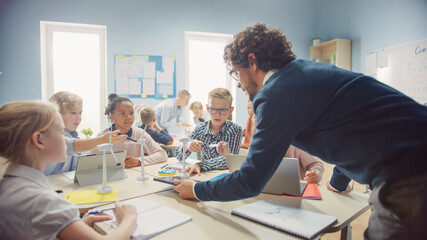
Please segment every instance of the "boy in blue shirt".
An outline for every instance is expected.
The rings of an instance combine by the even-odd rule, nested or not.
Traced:
[[[155,141],[162,144],[169,145],[173,143],[173,139],[172,138],[169,134],[166,129],[161,129],[156,122],[155,112],[150,106],[146,105],[141,105],[139,111],[140,119],[142,123],[142,124],[137,127],[139,127],[145,130],[154,140]]]

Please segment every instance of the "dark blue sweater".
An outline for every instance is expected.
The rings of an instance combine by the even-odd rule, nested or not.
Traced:
[[[216,181],[200,182],[195,185],[196,196],[201,200],[217,200],[221,201],[234,200],[258,195],[277,168],[290,144],[320,158],[339,167],[343,174],[363,184],[369,183],[373,187],[382,181],[404,179],[427,171],[427,107],[420,105],[400,92],[370,77],[357,73],[337,68],[335,66],[302,60],[295,60],[271,76],[254,98],[253,105],[258,123],[247,158],[240,170]]]

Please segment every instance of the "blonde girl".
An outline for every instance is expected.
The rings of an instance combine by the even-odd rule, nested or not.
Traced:
[[[100,235],[90,227],[94,222],[111,219],[107,214],[89,215],[85,214],[81,220],[79,216],[79,212],[76,206],[58,197],[56,193],[51,189],[46,176],[42,173],[47,164],[64,161],[66,157],[66,147],[63,133],[64,125],[62,118],[52,105],[35,101],[21,101],[6,104],[0,108],[0,156],[7,159],[8,168],[3,178],[0,182],[0,235],[2,239],[129,239],[136,220],[136,210],[133,206],[116,204],[115,214],[121,223],[115,231],[106,236]]]

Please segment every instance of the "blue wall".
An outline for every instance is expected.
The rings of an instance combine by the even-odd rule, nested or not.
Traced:
[[[397,45],[404,43],[427,38],[427,0],[359,0],[355,1],[347,0],[323,0],[321,1],[316,1],[317,8],[319,15],[317,20],[316,33],[325,40],[330,40],[336,38],[347,38],[352,40],[352,71],[365,72],[365,54],[371,50]]]
[[[0,6],[0,72],[4,72],[0,77],[0,104],[15,100],[28,99],[41,99],[40,40],[40,21],[52,21],[107,25],[107,62],[108,92],[114,92],[114,61],[113,57],[115,53],[162,55],[173,55],[177,57],[177,89],[183,89],[185,84],[184,51],[184,31],[194,31],[224,33],[234,34],[249,25],[259,22],[264,22],[269,26],[284,29],[293,42],[294,50],[299,57],[308,58],[309,54],[310,38],[314,30],[315,10],[312,6],[314,0],[293,1],[275,0],[262,1],[250,0],[235,1],[231,0],[126,0],[122,1],[110,0],[3,0]],[[243,127],[247,118],[246,107],[247,97],[238,89],[237,104],[237,120]],[[158,100],[149,100],[144,102],[154,106]],[[299,19],[296,25],[294,19]]]
[[[267,26],[282,28],[293,43],[293,50],[299,58],[309,58],[310,37],[317,35],[326,40],[340,37],[352,39],[352,62],[354,71],[364,72],[364,54],[370,50],[420,39],[427,37],[427,0],[379,0],[375,1],[361,0],[357,1],[343,0],[266,0],[262,1],[248,0],[118,0],[0,0],[0,73],[0,105],[13,100],[34,99],[41,99],[40,40],[40,21],[52,21],[107,25],[107,72],[108,82],[107,89],[109,93],[113,91],[114,71],[114,53],[162,55],[173,55],[177,57],[177,75],[178,89],[184,88],[185,81],[184,54],[184,31],[196,31],[234,34],[249,25],[263,21]],[[247,97],[239,89],[237,95],[237,122],[244,127],[247,116],[246,107]],[[150,105],[155,105],[159,100],[143,100]]]

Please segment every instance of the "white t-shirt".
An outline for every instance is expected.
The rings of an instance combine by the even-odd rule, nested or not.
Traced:
[[[41,172],[36,169],[22,165],[14,165],[8,170],[0,184],[0,233],[1,239],[55,239],[58,233],[65,227],[71,223],[79,219],[79,212],[76,206],[58,197],[58,194],[52,190],[46,176]]]

